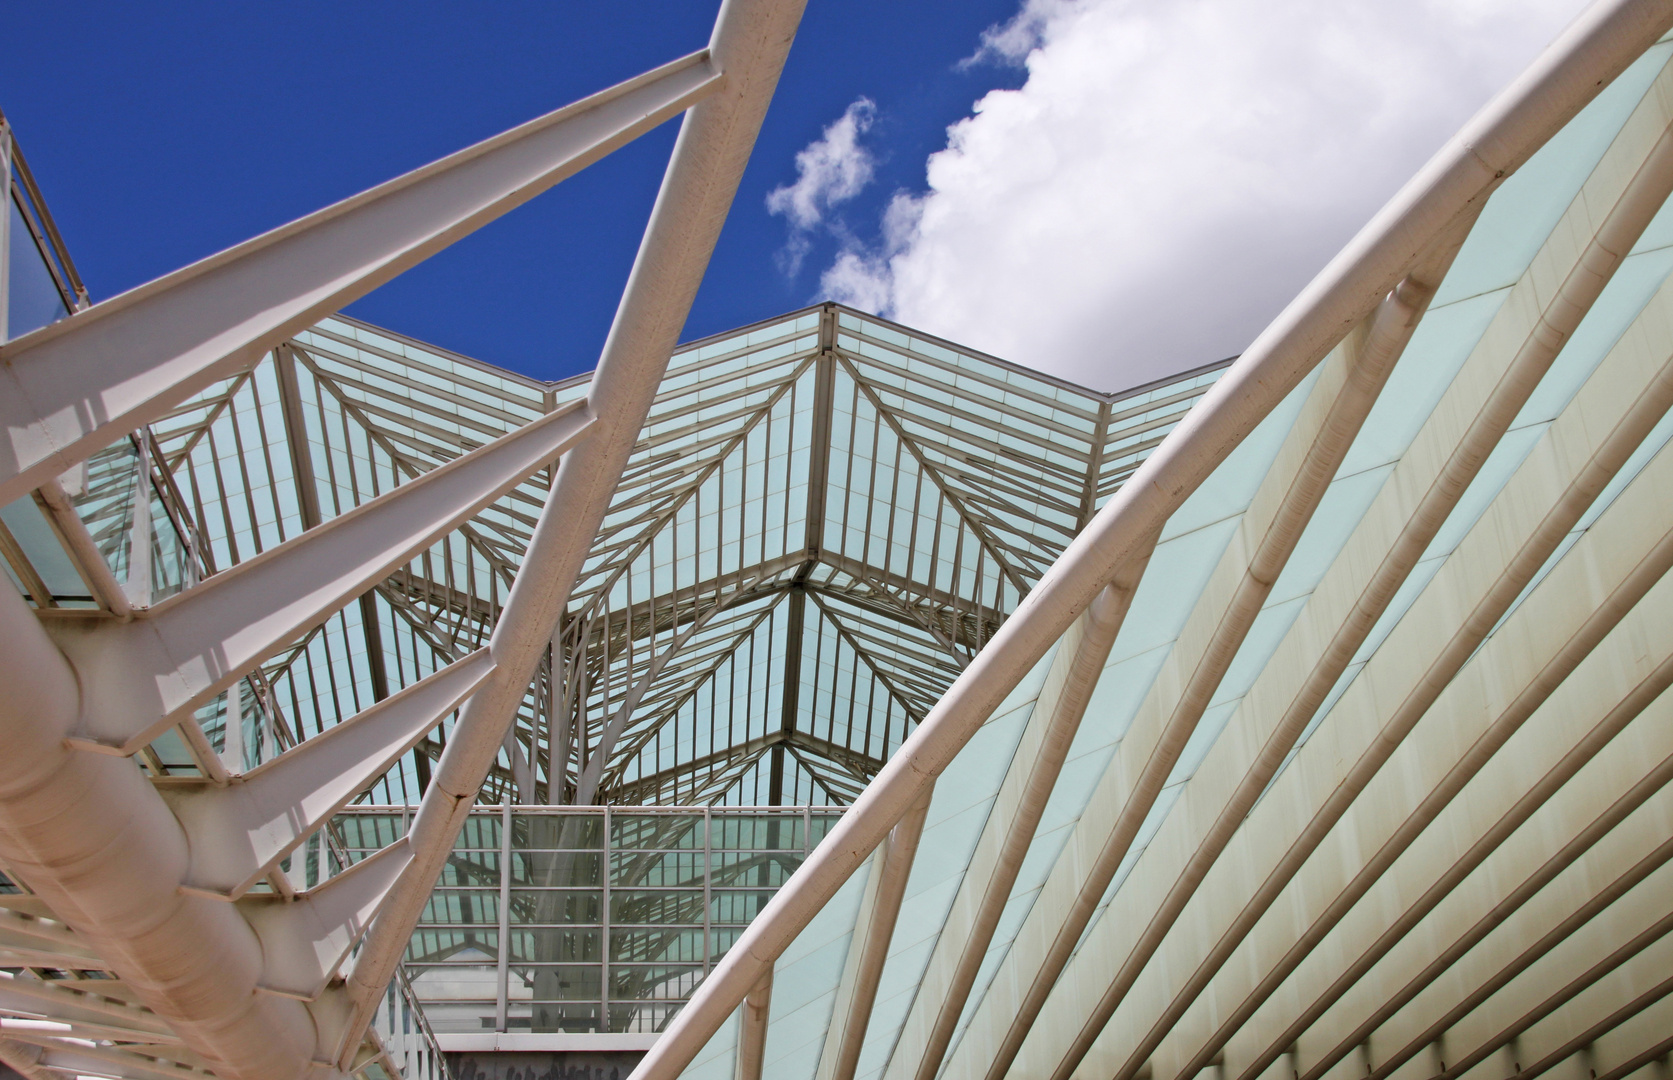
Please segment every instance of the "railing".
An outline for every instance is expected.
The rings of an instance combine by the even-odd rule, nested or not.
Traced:
[[[386,1080],[452,1080],[451,1072],[428,1023],[422,1006],[404,972],[398,972],[387,990],[383,1002],[373,1018],[373,1026],[384,1051],[383,1056],[359,1071],[365,1080],[382,1080],[376,1073],[394,1071]]]
[[[404,971],[431,1027],[441,1033],[498,1031],[650,1033],[660,1032],[708,972],[840,816],[841,810],[825,807],[498,807],[478,807],[466,824],[409,949]],[[411,817],[406,808],[366,807],[346,810],[332,823],[336,841],[350,864],[400,837]],[[313,871],[327,875],[342,867],[328,850]]]

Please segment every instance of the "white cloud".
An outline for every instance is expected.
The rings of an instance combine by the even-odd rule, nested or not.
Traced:
[[[1029,73],[1022,89],[990,92],[948,134],[948,145],[927,162],[927,192],[896,197],[876,246],[843,252],[821,281],[826,294],[987,351],[1108,390],[1237,353],[1401,184],[1479,107],[1526,65],[1581,7],[1581,0],[1278,0],[1028,0],[1015,20],[989,30],[971,61],[1022,62]]]
[[[857,196],[873,179],[877,160],[858,140],[869,129],[875,118],[875,103],[863,96],[849,105],[842,115],[825,128],[821,137],[796,154],[797,179],[793,184],[777,187],[767,194],[766,205],[770,214],[786,216],[791,231],[781,262],[786,273],[794,277],[811,243],[810,234],[824,223],[829,210]]]

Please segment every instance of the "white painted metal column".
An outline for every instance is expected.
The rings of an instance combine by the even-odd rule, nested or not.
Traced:
[[[724,74],[721,90],[691,112],[684,124],[589,393],[588,404],[597,426],[584,447],[565,456],[490,644],[501,674],[474,695],[455,727],[412,826],[416,861],[367,937],[349,982],[358,1011],[350,1032],[363,1030],[369,1004],[393,973],[441,865],[492,763],[566,606],[572,585],[588,552],[662,378],[735,192],[800,18],[802,0],[726,0],[708,54]],[[346,1061],[347,1042],[337,1056]]]
[[[1524,75],[1477,116],[1358,235],[1242,355],[1078,536],[863,793],[828,839],[742,936],[634,1073],[637,1080],[674,1080],[782,952],[835,893],[1018,682],[1140,546],[1347,332],[1373,310],[1428,249],[1478,210],[1499,184],[1665,32],[1673,17],[1667,4],[1643,0],[1599,2],[1578,18]]]

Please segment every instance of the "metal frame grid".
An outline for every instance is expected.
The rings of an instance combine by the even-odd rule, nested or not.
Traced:
[[[502,806],[477,808],[466,823],[411,941],[402,969],[432,1028],[443,1033],[497,1031],[649,1033],[659,1031],[829,829],[841,811],[820,807],[632,808]],[[308,875],[297,887],[312,887],[400,839],[413,809],[357,807],[337,816],[330,831],[343,843],[333,858],[310,861]]]
[[[482,798],[543,802],[841,804],[851,801],[1086,520],[1211,383],[1223,363],[1120,394],[1100,395],[830,304],[685,346],[674,358],[570,604]],[[152,597],[255,555],[582,395],[586,378],[541,384],[339,316],[286,343],[254,367],[203,392],[151,426],[146,455],[117,447],[96,461],[96,475],[116,477],[135,460],[153,462]],[[239,724],[227,724],[231,693],[199,715],[205,742],[188,732],[160,739],[146,758],[161,775],[201,774],[204,744],[232,771],[254,766],[483,645],[492,630],[551,482],[549,470],[535,475],[254,673],[238,695]],[[77,507],[123,583],[136,517],[105,479]],[[414,801],[447,739],[445,725],[369,793],[371,802]]]
[[[17,589],[0,589],[8,753],[0,758],[0,856],[9,879],[28,883],[7,918],[45,967],[8,979],[0,1006],[0,1060],[36,1080],[67,1073],[178,1080],[206,1071],[250,1080],[395,1073],[386,1039],[417,1045],[398,964],[475,795],[488,780],[532,798],[540,705],[525,716],[526,742],[512,735],[583,560],[667,365],[800,20],[797,0],[727,0],[707,46],[68,318],[73,267],[49,251],[44,210],[2,239],[1,257],[34,244],[42,263],[0,257],[0,283],[15,340],[0,332],[0,497],[5,527],[0,549]],[[518,400],[524,381],[330,320],[345,304],[656,126],[685,114],[614,328],[592,379]],[[330,843],[329,819],[357,797],[418,805],[401,839],[353,865]],[[69,985],[58,958],[116,974],[97,994]],[[43,319],[23,318],[16,287],[52,278]],[[10,131],[0,124],[0,151],[13,192]],[[404,1064],[427,1072],[438,1060],[421,1049]],[[382,344],[404,354],[392,365],[372,355]]]

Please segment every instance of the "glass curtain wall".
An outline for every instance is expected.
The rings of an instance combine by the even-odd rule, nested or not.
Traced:
[[[469,819],[413,939],[404,971],[432,1029],[439,1032],[504,1031],[658,1033],[838,818],[841,811],[823,807],[735,808],[588,808],[480,807]],[[362,808],[339,814],[328,851],[306,848],[291,870],[299,887],[310,886],[399,838],[411,818],[410,808]]]

